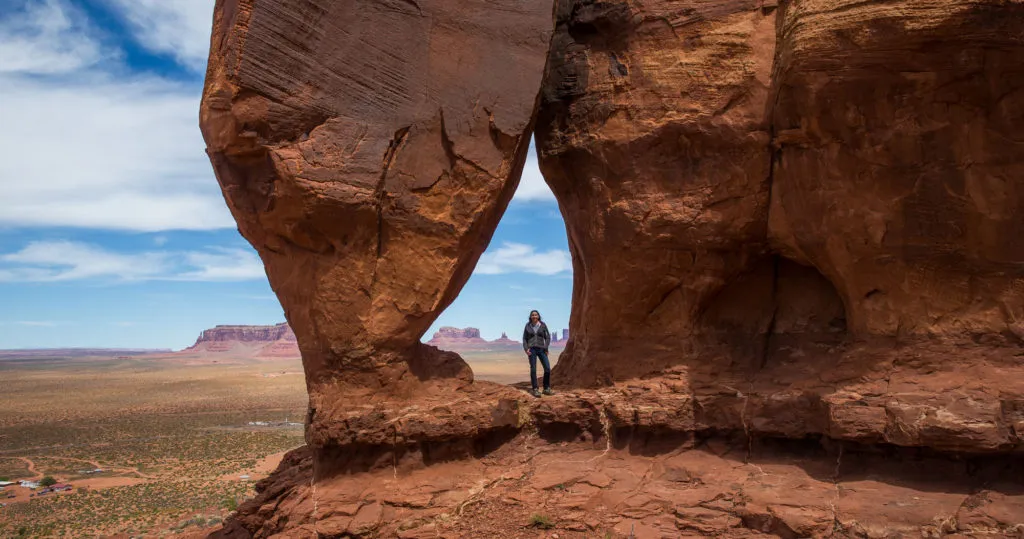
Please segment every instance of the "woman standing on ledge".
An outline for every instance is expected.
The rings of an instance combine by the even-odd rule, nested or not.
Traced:
[[[543,382],[545,395],[553,395],[550,385],[550,365],[548,357],[548,353],[551,337],[548,329],[537,310],[532,310],[523,332],[523,343],[524,351],[528,355],[530,367],[531,394],[536,397],[541,397],[538,387],[536,372],[536,361],[539,356],[544,371]]]

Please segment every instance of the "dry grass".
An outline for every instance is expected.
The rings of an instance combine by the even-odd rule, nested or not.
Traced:
[[[253,482],[267,466],[259,460],[303,444],[302,426],[250,427],[253,421],[303,421],[307,400],[300,361],[253,362],[234,357],[216,364],[196,365],[166,358],[144,357],[129,360],[97,359],[39,359],[0,362],[4,391],[0,395],[0,476],[12,479],[34,477],[21,457],[31,460],[38,472],[78,486],[97,485],[69,493],[33,498],[0,509],[0,537],[65,535],[74,537],[107,534],[159,534],[216,520],[225,517],[236,503],[252,495]],[[526,381],[529,371],[526,356],[517,350],[463,353],[479,379],[508,383]],[[99,475],[81,473],[98,467],[105,471]],[[240,480],[242,474],[250,474],[252,480]]]
[[[302,372],[298,361],[227,365],[185,366],[164,360],[138,359],[129,361],[97,360],[46,361],[45,368],[31,362],[0,362],[5,391],[0,396],[0,476],[32,477],[22,457],[30,459],[37,471],[80,486],[117,484],[119,476],[144,483],[98,489],[77,489],[72,493],[38,497],[0,509],[0,537],[65,535],[74,537],[119,533],[158,533],[174,528],[191,515],[203,513],[205,521],[225,516],[236,501],[252,495],[253,480],[239,480],[241,474],[255,475],[260,459],[303,444],[302,426],[250,427],[250,421],[302,421],[306,400],[303,376],[281,372]],[[104,474],[80,473],[96,467],[104,468]]]

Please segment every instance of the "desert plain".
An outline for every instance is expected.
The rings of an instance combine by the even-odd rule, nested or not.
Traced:
[[[254,483],[275,469],[286,451],[304,444],[303,423],[308,399],[300,359],[255,360],[244,355],[184,353],[129,356],[99,355],[80,357],[59,354],[7,355],[0,359],[0,481],[16,482],[0,492],[0,537],[70,536],[159,536],[196,531],[217,525],[254,492]],[[528,366],[524,354],[514,350],[462,352],[480,379],[512,384],[528,380]],[[43,494],[17,485],[18,480],[38,480],[48,476],[72,487],[70,491]]]

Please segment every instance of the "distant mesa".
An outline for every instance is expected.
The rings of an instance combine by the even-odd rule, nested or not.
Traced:
[[[282,359],[299,358],[300,354],[295,334],[286,322],[274,325],[220,325],[203,331],[193,345],[183,350],[179,354],[219,355],[255,359]],[[507,332],[503,332],[498,340],[489,341],[481,337],[480,329],[473,327],[460,328],[449,326],[445,326],[440,328],[427,343],[441,349],[455,352],[468,351],[485,351],[515,349],[521,347],[521,340],[509,338]],[[562,339],[558,339],[559,332],[552,329],[552,347],[563,348],[568,337],[568,330],[561,330]]]
[[[480,329],[471,327],[463,328],[457,328],[449,326],[445,326],[440,328],[435,334],[433,339],[457,339],[468,342],[486,342],[480,335]]]
[[[471,327],[463,328],[459,328],[448,326],[440,328],[427,343],[428,344],[444,350],[454,351],[473,350],[484,350],[488,349],[490,343],[481,337],[479,329]]]
[[[518,348],[522,346],[521,340],[514,340],[509,338],[506,332],[502,332],[501,338],[491,341],[487,341],[480,336],[480,329],[471,327],[461,328],[446,326],[440,328],[426,344],[445,350],[454,352],[475,351],[494,351]],[[557,340],[557,331],[552,331],[552,347],[564,347],[564,341]],[[563,330],[563,335],[567,335],[567,330]]]
[[[211,329],[204,330],[192,346],[181,351],[181,353],[226,354],[249,357],[256,359],[274,359],[299,358],[300,354],[295,335],[286,322],[274,325],[265,326],[249,325],[219,325]]]
[[[491,343],[494,344],[503,346],[516,347],[521,346],[521,342],[509,339],[506,333],[502,331],[501,337]]]

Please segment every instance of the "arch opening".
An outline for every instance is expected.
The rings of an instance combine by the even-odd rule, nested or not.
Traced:
[[[570,336],[569,323],[573,285],[573,269],[565,223],[554,195],[544,180],[539,169],[535,147],[531,144],[517,188],[467,281],[453,301],[447,306],[420,339],[424,344],[458,354],[472,369],[474,379],[529,388],[529,364],[522,347],[523,330],[530,311],[538,309],[551,335],[549,362],[554,368]],[[537,362],[538,383],[542,385],[543,368]]]

